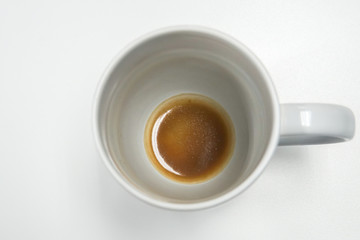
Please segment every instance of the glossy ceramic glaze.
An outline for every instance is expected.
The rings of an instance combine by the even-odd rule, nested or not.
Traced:
[[[187,26],[163,29],[144,36],[134,42],[117,55],[105,72],[101,80],[95,97],[94,118],[94,126],[95,138],[105,164],[116,179],[134,195],[150,204],[169,209],[183,210],[202,209],[222,203],[239,194],[252,184],[265,168],[280,140],[281,145],[337,142],[351,139],[354,131],[354,119],[351,111],[343,107],[331,105],[284,105],[281,109],[270,77],[263,65],[245,46],[234,39],[220,32],[211,29]],[[236,141],[233,155],[227,167],[215,178],[200,184],[182,184],[169,180],[157,172],[147,158],[143,143],[144,132],[146,121],[158,104],[170,97],[182,93],[198,93],[214,99],[227,111],[234,124]],[[320,124],[326,119],[332,124]]]

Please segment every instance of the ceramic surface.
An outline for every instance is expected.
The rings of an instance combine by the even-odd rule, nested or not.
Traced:
[[[351,139],[354,132],[354,118],[352,112],[347,108],[335,105],[313,104],[288,104],[280,106],[272,81],[265,68],[255,55],[241,43],[225,34],[211,29],[187,26],[168,28],[153,32],[138,39],[117,55],[103,75],[96,95],[94,111],[94,122],[95,138],[105,164],[116,179],[134,195],[148,203],[164,208],[180,210],[202,209],[222,203],[241,193],[257,179],[269,161],[277,145],[333,143]],[[180,184],[167,179],[155,170],[147,158],[143,144],[143,136],[146,121],[155,107],[164,100],[180,93],[199,93],[210,97],[222,105],[229,114],[234,124],[236,139],[234,154],[227,167],[217,176],[209,181],[199,184]]]

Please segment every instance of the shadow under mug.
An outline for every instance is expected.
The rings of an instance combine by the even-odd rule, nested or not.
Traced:
[[[103,74],[96,93],[93,120],[96,143],[106,166],[122,186],[139,198],[150,204],[168,209],[185,210],[202,209],[220,204],[241,193],[257,179],[268,163],[276,147],[280,145],[298,145],[332,143],[345,141],[353,138],[355,125],[353,113],[346,107],[328,104],[279,104],[275,89],[268,73],[265,68],[255,55],[241,43],[226,34],[208,28],[188,26],[166,28],[150,33],[136,40],[117,55]],[[209,97],[221,104],[228,113],[234,125],[236,139],[233,155],[228,164],[222,172],[208,181],[197,184],[182,184],[168,179],[159,173],[148,160],[144,147],[144,131],[147,120],[153,110],[164,100],[179,93],[198,93]]]

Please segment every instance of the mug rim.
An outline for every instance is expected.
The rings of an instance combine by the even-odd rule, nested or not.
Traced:
[[[206,27],[191,25],[175,26],[167,27],[152,31],[139,37],[123,48],[110,62],[100,78],[96,90],[93,104],[92,123],[94,139],[102,160],[107,168],[118,182],[129,192],[141,200],[156,207],[175,210],[198,210],[212,207],[228,201],[244,191],[256,181],[266,167],[275,149],[278,145],[280,126],[280,106],[275,88],[270,76],[265,67],[256,55],[247,48],[246,46],[236,39],[221,31]],[[273,120],[270,139],[262,158],[255,169],[243,182],[233,189],[213,199],[199,202],[189,203],[172,203],[153,198],[149,196],[132,186],[116,169],[110,158],[106,154],[101,138],[98,117],[100,109],[100,101],[109,78],[114,70],[117,68],[118,64],[122,59],[128,53],[143,43],[159,36],[177,32],[190,32],[201,33],[217,37],[234,46],[240,51],[244,53],[261,74],[271,99],[272,115]]]

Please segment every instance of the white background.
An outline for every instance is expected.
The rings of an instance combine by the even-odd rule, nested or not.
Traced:
[[[182,24],[197,24],[219,29],[237,38],[255,52],[267,67],[274,81],[281,102],[321,102],[346,105],[354,111],[356,118],[360,116],[360,1],[355,0],[243,1],[207,0],[157,1],[120,0],[88,1],[19,1],[1,0],[0,8],[0,239],[237,239],[360,239],[360,161],[359,130],[352,141],[340,144],[317,146],[279,148],[264,173],[254,185],[244,193],[227,203],[212,209],[194,212],[173,212],[152,207],[138,200],[123,189],[111,176],[101,161],[93,140],[91,124],[91,111],[94,92],[101,73],[115,54],[134,38],[160,27]]]

